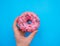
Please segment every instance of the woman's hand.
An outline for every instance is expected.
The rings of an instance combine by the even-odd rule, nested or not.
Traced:
[[[16,41],[17,46],[29,46],[29,45],[37,31],[32,32],[28,37],[24,37],[25,32],[23,32],[19,30],[18,29],[16,25],[17,21],[17,19],[16,19],[13,26],[14,31],[15,35]]]

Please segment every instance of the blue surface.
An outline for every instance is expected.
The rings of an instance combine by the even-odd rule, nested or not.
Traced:
[[[19,16],[22,12],[29,11],[36,12],[34,13],[38,14],[38,18],[39,17],[41,22],[39,23],[41,23],[37,33],[31,43],[30,46],[60,46],[60,1],[58,0],[0,0],[0,46],[16,46],[16,42],[14,37],[14,33],[12,27],[14,20],[17,16]]]

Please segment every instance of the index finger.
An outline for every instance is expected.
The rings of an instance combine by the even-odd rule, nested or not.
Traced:
[[[23,32],[17,28],[19,27],[16,26],[18,19],[18,17],[17,17],[14,22],[13,27],[15,35],[15,37],[19,37],[17,36],[21,37],[19,36],[24,36],[24,32]]]

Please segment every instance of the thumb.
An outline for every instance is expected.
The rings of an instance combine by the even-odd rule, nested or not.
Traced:
[[[37,30],[33,32],[28,36],[28,39],[31,41],[35,35],[37,31]]]

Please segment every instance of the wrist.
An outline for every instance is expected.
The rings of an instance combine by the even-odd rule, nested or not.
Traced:
[[[28,46],[30,45],[21,44],[17,44],[17,46]]]

